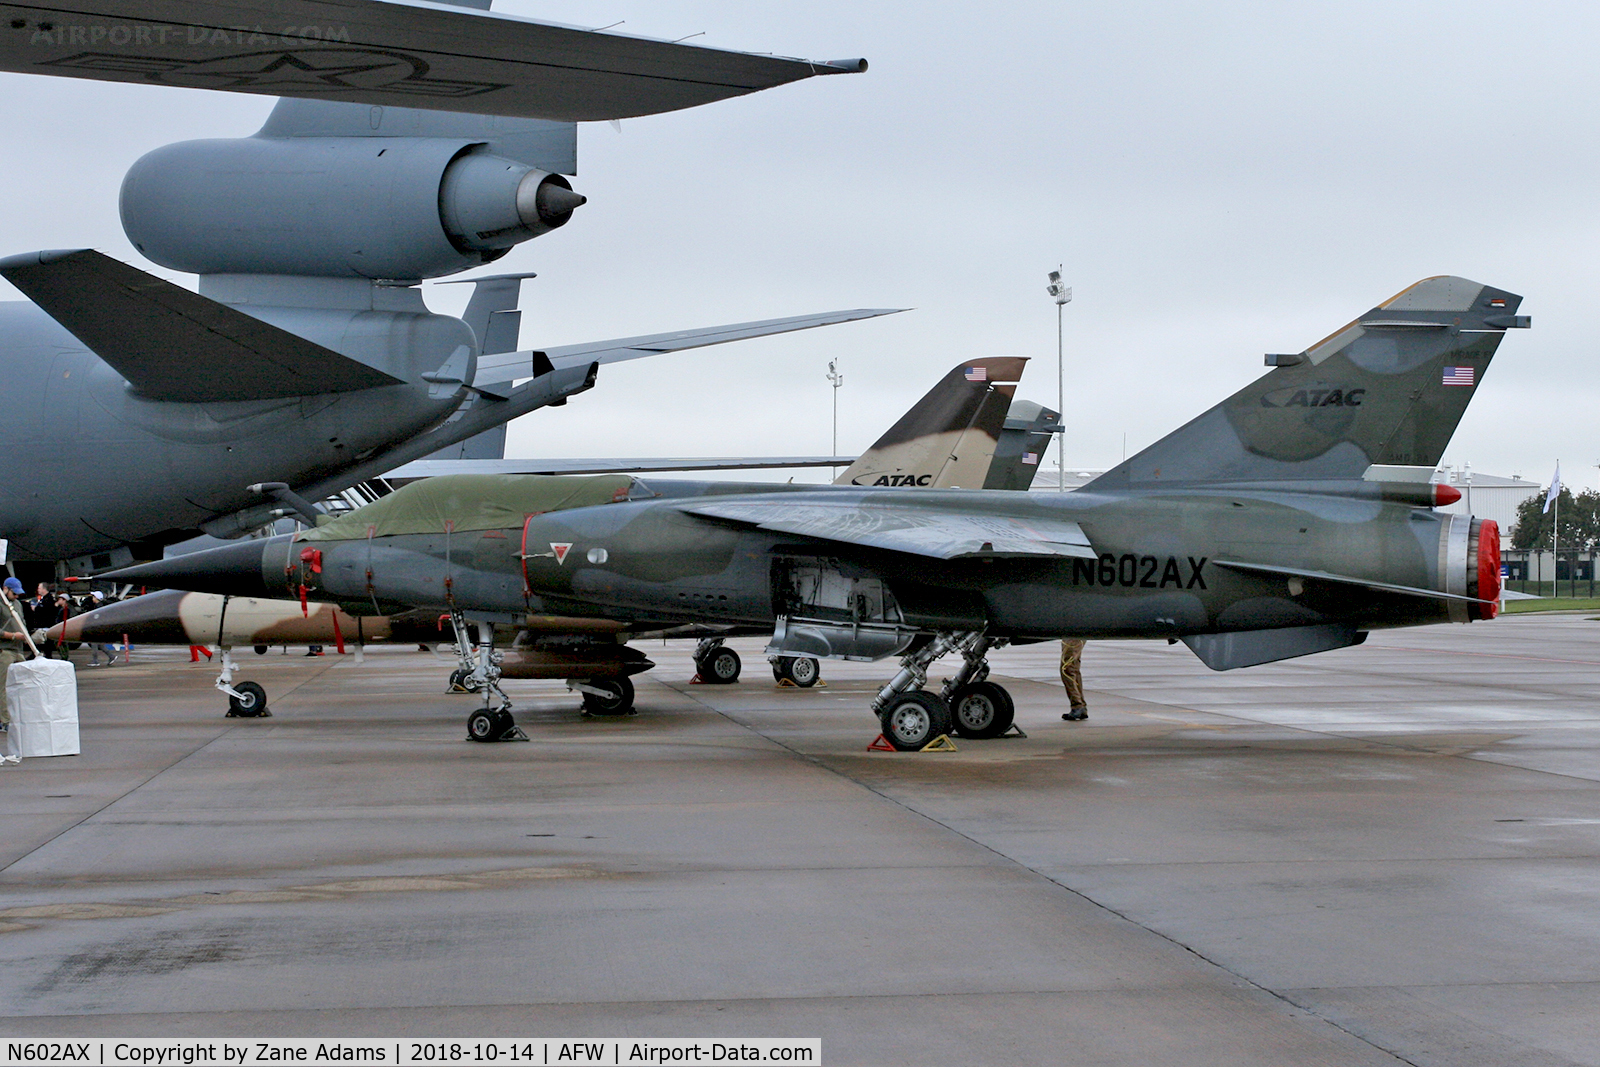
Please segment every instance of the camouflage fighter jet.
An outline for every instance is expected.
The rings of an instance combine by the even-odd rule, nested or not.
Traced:
[[[348,612],[331,604],[168,590],[117,602],[73,617],[48,632],[58,642],[129,640],[144,645],[216,645],[222,652],[217,688],[228,696],[230,717],[269,715],[265,690],[256,682],[235,681],[235,648],[298,644],[327,645],[379,641],[436,643],[448,635],[460,662],[449,678],[452,691],[477,691],[484,679],[475,676],[479,632],[474,625],[446,628],[433,609],[385,616],[371,602],[347,605]],[[1049,436],[1059,429],[1056,412],[1012,397],[1027,360],[1021,357],[989,357],[957,365],[838,478],[836,484],[951,487],[966,483],[1027,489]],[[499,629],[511,645],[497,663],[502,678],[571,679],[592,714],[622,714],[633,706],[630,676],[653,668],[653,662],[623,642],[645,634],[634,621],[531,614]],[[648,623],[649,636],[699,638],[695,659],[701,680],[722,685],[738,680],[742,667],[738,653],[722,644],[728,635],[766,631],[725,624],[681,624],[668,620]],[[810,655],[772,656],[774,677],[806,688],[820,680],[819,662]],[[554,466],[566,462],[604,470],[609,463],[649,471],[649,460],[501,460],[484,465]],[[693,462],[718,467],[780,464],[781,456]]]
[[[1371,629],[1493,618],[1500,592],[1498,531],[1494,522],[1434,511],[1460,494],[1428,480],[1508,328],[1528,326],[1515,295],[1457,277],[1420,281],[1299,354],[1267,356],[1271,372],[1076,492],[1031,494],[889,485],[816,487],[644,482],[629,478],[437,479],[299,536],[220,549],[119,572],[127,580],[250,595],[299,594],[333,602],[408,605],[519,618],[543,612],[647,623],[712,623],[771,630],[769,653],[869,660],[900,655],[902,665],[871,705],[892,745],[918,749],[952,727],[965,736],[995,736],[1010,726],[1010,695],[986,677],[992,647],[1064,637],[1181,639],[1212,669],[1226,670],[1360,644]],[[962,662],[940,693],[923,690],[931,664],[954,651]],[[509,728],[509,701],[474,714]]]

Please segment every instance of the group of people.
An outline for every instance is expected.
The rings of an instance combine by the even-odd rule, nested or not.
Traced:
[[[108,603],[105,594],[97,590],[76,595],[57,589],[44,582],[38,584],[33,597],[25,598],[24,589],[19,580],[13,577],[7,579],[5,585],[9,592],[15,584],[16,601],[28,633],[33,636],[34,643],[40,655],[68,659],[70,649],[62,643],[49,639],[46,635],[51,628],[73,616],[81,614]],[[116,650],[110,645],[90,644],[90,666],[97,666],[102,656],[108,664],[115,662]]]

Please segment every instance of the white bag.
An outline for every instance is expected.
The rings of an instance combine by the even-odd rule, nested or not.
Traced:
[[[11,664],[6,682],[6,695],[12,722],[10,727],[19,756],[31,757],[80,754],[79,727],[75,669],[69,661],[39,658]]]

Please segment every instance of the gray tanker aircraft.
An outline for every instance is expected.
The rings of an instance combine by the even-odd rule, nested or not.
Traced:
[[[1025,357],[989,357],[956,366],[836,479],[836,484],[942,487],[966,484],[993,488],[1028,489],[1052,433],[1057,432],[1056,413],[1034,403],[1012,399]],[[435,610],[396,616],[379,615],[372,604],[350,605],[348,613],[332,605],[168,590],[116,602],[73,617],[49,630],[48,637],[61,642],[114,642],[125,639],[137,644],[217,645],[223,654],[216,687],[229,697],[229,716],[252,717],[269,714],[266,693],[258,683],[234,680],[233,648],[254,647],[259,654],[272,644],[362,644],[368,640],[436,643],[447,635]],[[621,642],[644,633],[627,623],[593,617],[529,616],[516,621],[511,650],[496,663],[503,678],[567,678],[592,714],[622,714],[633,706],[630,676],[652,668],[653,662]],[[730,634],[762,632],[721,623],[680,625],[650,632],[649,636],[699,638],[695,661],[703,681],[721,685],[739,679],[740,657],[722,642]],[[448,630],[461,662],[451,676],[451,689],[468,692],[482,683],[474,680],[476,639],[467,626]],[[817,660],[809,655],[771,658],[777,680],[808,688],[821,678]],[[507,464],[542,466],[535,461],[464,461],[467,467]]]
[[[629,478],[435,478],[299,535],[217,549],[122,571],[119,580],[240,595],[297,595],[344,604],[423,606],[511,622],[542,612],[659,626],[707,623],[770,628],[769,654],[873,660],[899,654],[902,667],[872,703],[887,737],[898,749],[921,748],[955,723],[968,736],[994,736],[1010,725],[1011,698],[987,677],[986,653],[997,645],[1065,637],[1182,639],[1208,667],[1225,670],[1360,644],[1371,629],[1493,618],[1501,587],[1496,523],[1432,510],[1460,498],[1455,490],[1428,481],[1507,329],[1528,326],[1515,295],[1460,278],[1439,276],[1417,283],[1301,353],[1267,356],[1268,374],[1074,493],[1034,494],[887,486],[865,488],[642,482]],[[938,694],[922,690],[933,661],[954,651],[962,663]],[[494,709],[486,699],[479,730],[510,730],[509,700]],[[484,652],[478,670],[493,683],[493,657]]]
[[[0,273],[33,302],[0,304],[0,377],[6,381],[13,444],[29,461],[0,466],[0,532],[16,558],[58,562],[58,572],[86,574],[145,557],[197,530],[230,537],[402,464],[452,448],[461,456],[510,419],[589,389],[604,363],[872,316],[877,310],[848,311],[546,349],[518,350],[517,275],[479,278],[464,319],[428,312],[418,283],[492,263],[518,244],[564,225],[585,201],[566,176],[576,172],[576,122],[660,114],[823,74],[861,72],[865,61],[818,62],[738,53],[490,14],[486,0],[456,0],[468,10],[367,0],[85,0],[75,3],[0,3],[0,70],[283,96],[256,135],[170,144],[139,159],[124,179],[119,207],[128,239],[155,264],[200,276],[198,294],[90,250],[35,252],[0,260]]]

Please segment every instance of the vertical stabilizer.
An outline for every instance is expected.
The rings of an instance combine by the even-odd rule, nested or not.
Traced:
[[[1089,484],[1088,489],[1156,488],[1192,484],[1360,479],[1371,464],[1424,467],[1436,465],[1487,370],[1506,329],[1526,327],[1529,319],[1515,314],[1522,297],[1457,277],[1441,276],[1422,280],[1299,354],[1266,356],[1271,372]]]
[[[1026,357],[1005,356],[974,360],[956,366],[840,477],[835,484],[866,486],[981,488],[986,482],[1018,380],[1026,363]]]
[[[1027,491],[1031,487],[1053,436],[1061,431],[1060,413],[1031,401],[1019,400],[1013,402],[1004,422],[1001,434],[996,446],[993,461],[983,488]]]

